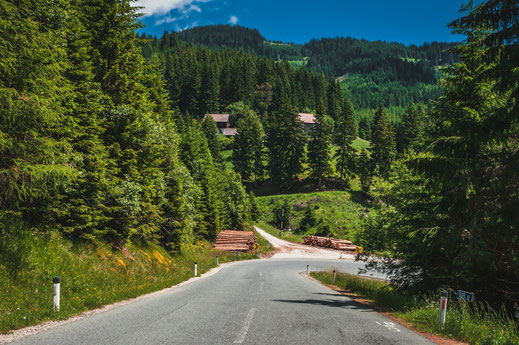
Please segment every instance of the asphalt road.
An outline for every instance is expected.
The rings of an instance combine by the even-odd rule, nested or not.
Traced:
[[[68,344],[72,345],[89,344],[144,344],[149,345],[194,344],[198,345],[213,344],[356,344],[433,344],[430,341],[389,320],[380,314],[320,284],[300,275],[309,263],[312,270],[325,269],[333,266],[346,272],[357,273],[362,264],[349,261],[305,259],[267,259],[236,263],[225,267],[219,272],[158,296],[154,296],[33,335],[11,344]]]

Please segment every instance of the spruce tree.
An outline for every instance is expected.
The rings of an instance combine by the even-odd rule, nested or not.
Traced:
[[[232,157],[235,170],[239,173],[244,181],[249,182],[253,175],[256,182],[263,177],[264,169],[264,140],[265,134],[259,118],[254,111],[247,109],[237,123],[237,134],[234,138],[233,151]]]
[[[311,138],[308,144],[308,159],[310,170],[310,177],[317,182],[319,186],[329,177],[332,171],[331,164],[331,145],[332,127],[331,122],[334,121],[330,118],[325,116],[316,116],[316,122],[312,130]]]
[[[423,125],[423,108],[418,106],[416,107],[409,105],[406,110],[402,118],[402,122],[397,132],[397,150],[401,153],[416,149],[418,145],[421,138],[421,133]]]
[[[357,173],[360,179],[361,189],[365,192],[369,192],[370,188],[372,184],[372,180],[375,172],[375,168],[374,163],[368,153],[367,150],[363,149],[360,154],[358,160],[357,169]]]
[[[290,188],[297,180],[299,175],[303,170],[303,163],[305,159],[305,155],[306,135],[304,131],[303,126],[299,120],[298,110],[292,106],[285,103],[280,105],[280,110],[273,113],[270,118],[267,138],[268,158],[268,168],[272,181],[277,185],[284,189]]]
[[[214,162],[218,163],[222,163],[223,161],[220,150],[218,137],[218,128],[216,123],[211,116],[207,116],[202,122],[202,129],[207,140],[208,146],[214,161]]]
[[[337,120],[337,124],[335,128],[335,142],[338,147],[334,157],[336,161],[336,170],[339,174],[340,179],[346,182],[355,175],[356,168],[355,164],[356,156],[356,150],[351,146],[356,137],[357,131],[353,115],[353,107],[349,100],[345,100],[342,106],[342,108]]]
[[[396,150],[394,138],[393,129],[383,108],[380,106],[376,113],[373,125],[372,134],[372,158],[377,167],[377,172],[381,177],[386,178],[388,175],[391,168],[391,164],[395,156]]]

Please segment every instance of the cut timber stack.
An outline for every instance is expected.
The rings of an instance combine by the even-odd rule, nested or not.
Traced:
[[[245,252],[250,251],[254,249],[255,240],[255,236],[253,232],[240,231],[222,230],[218,235],[215,242],[214,247],[216,250],[220,250],[234,252],[237,250],[240,252]]]
[[[327,248],[343,251],[356,251],[357,246],[352,244],[352,242],[347,240],[341,240],[333,238],[329,238],[317,236],[308,236],[304,238],[304,244],[313,246],[317,246]]]

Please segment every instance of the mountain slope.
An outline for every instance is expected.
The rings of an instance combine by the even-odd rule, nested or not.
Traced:
[[[397,122],[407,104],[425,104],[439,97],[440,90],[436,83],[441,76],[441,66],[449,65],[457,61],[457,56],[449,51],[456,43],[434,42],[407,46],[400,43],[362,40],[349,37],[342,37],[315,39],[303,45],[270,41],[263,37],[257,29],[251,29],[239,26],[223,25],[218,25],[198,27],[179,32],[178,36],[181,40],[215,49],[225,47],[240,49],[273,59],[287,61],[294,67],[299,68],[305,67],[324,74],[329,79],[337,79],[359,112],[361,117],[371,117],[372,111],[381,105],[391,110],[393,122]]]

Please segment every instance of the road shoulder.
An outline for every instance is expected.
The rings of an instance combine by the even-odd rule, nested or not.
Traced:
[[[304,277],[327,287],[351,299],[360,304],[367,306],[371,308],[382,315],[388,318],[413,332],[414,332],[434,342],[439,345],[469,345],[466,343],[455,340],[439,336],[434,334],[423,332],[418,330],[409,323],[398,317],[390,313],[387,309],[377,306],[373,301],[366,299],[361,296],[354,293],[349,292],[339,287],[334,285],[326,284],[312,277],[304,272],[299,273]]]
[[[222,264],[204,273],[197,277],[193,277],[180,283],[167,288],[143,295],[130,299],[118,302],[84,312],[80,314],[64,320],[57,320],[47,321],[36,325],[14,330],[6,334],[0,334],[0,345],[8,344],[9,343],[20,340],[28,336],[34,335],[42,332],[92,316],[130,304],[145,299],[157,296],[163,295],[181,287],[202,279],[213,275],[221,271],[222,269],[231,265],[237,264],[249,261],[235,261]]]

